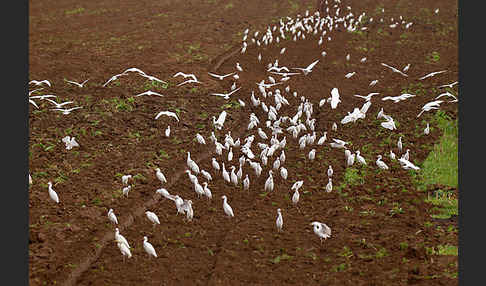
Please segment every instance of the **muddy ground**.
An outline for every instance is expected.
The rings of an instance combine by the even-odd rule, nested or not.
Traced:
[[[424,201],[428,194],[416,188],[421,173],[404,170],[387,156],[390,150],[401,156],[395,144],[400,136],[414,163],[420,166],[442,134],[431,111],[417,118],[422,106],[444,91],[437,86],[458,80],[457,1],[340,1],[341,14],[350,6],[355,17],[363,12],[375,20],[366,24],[369,30],[351,33],[341,28],[333,30],[322,46],[317,45],[318,36],[310,35],[295,42],[289,39],[266,46],[249,43],[246,53],[233,52],[241,46],[244,29],[250,28],[250,35],[277,24],[280,18],[315,11],[315,1],[109,1],[86,2],[64,1],[29,1],[29,80],[50,80],[52,85],[31,95],[55,94],[60,101],[72,101],[83,108],[66,115],[50,110],[51,104],[44,100],[35,100],[39,107],[29,106],[29,169],[33,182],[29,189],[29,285],[235,285],[457,285],[457,256],[433,254],[429,249],[448,244],[457,245],[457,220],[432,220],[432,206]],[[286,180],[274,173],[275,191],[264,192],[269,167],[258,178],[247,163],[242,170],[250,175],[251,185],[249,192],[226,183],[211,167],[211,157],[218,157],[209,138],[212,131],[221,143],[229,130],[234,139],[255,134],[254,153],[260,152],[255,142],[261,142],[255,129],[247,130],[249,113],[255,113],[264,124],[268,115],[250,102],[251,91],[260,94],[255,83],[267,78],[266,65],[278,59],[280,66],[303,67],[320,58],[311,74],[292,77],[281,89],[289,84],[291,91],[285,95],[291,105],[281,107],[279,114],[295,115],[302,96],[313,103],[317,139],[327,130],[329,138],[323,146],[313,145],[300,150],[297,141],[286,133],[285,164],[290,177]],[[185,172],[187,151],[202,169],[212,172],[213,179],[209,184],[213,194],[212,201],[197,197]],[[353,165],[359,179],[354,185],[345,180],[344,151],[328,146],[332,137],[351,142],[351,151],[360,150],[369,165]],[[169,181],[162,186],[172,193],[193,201],[194,219],[189,223],[176,213],[174,203],[154,193],[161,186],[155,175],[155,167],[160,167]],[[236,62],[244,68],[237,82],[241,90],[229,100],[207,94],[229,91],[233,80],[218,81],[208,76],[207,71],[223,74],[235,71]],[[114,226],[106,217],[109,208],[114,209],[119,221],[118,229],[131,242],[133,258],[124,260],[114,240]],[[365,102],[352,94],[365,94],[377,92],[365,119],[346,125],[339,124],[343,117]],[[107,80],[133,66],[167,82],[169,86],[157,84],[132,73],[104,86]],[[321,243],[309,224],[313,221],[322,221],[332,228],[332,237]],[[391,131],[381,127],[376,115],[381,108],[398,122],[397,130]],[[342,101],[334,111],[328,103],[319,108],[319,101],[330,96],[330,90],[338,86]],[[179,71],[196,74],[203,84],[176,85],[184,80],[172,76]],[[304,179],[298,209],[290,203],[292,183]],[[223,110],[229,112],[223,130],[214,130],[211,120]],[[147,236],[158,253],[158,258],[148,258],[142,247],[143,236]],[[416,97],[397,103],[382,101],[382,97],[399,95],[404,92],[414,93]],[[231,219],[224,216],[221,195],[227,195],[236,215]],[[133,174],[128,198],[122,195],[121,174]],[[457,116],[457,104],[445,102],[440,109],[453,119]],[[147,209],[157,213],[162,223],[154,228],[143,213]],[[81,146],[67,150],[61,140],[66,135],[74,136]],[[283,232],[277,233],[275,225],[277,207],[282,209],[284,220]],[[334,168],[332,193],[325,192],[328,165]],[[180,121],[164,116],[154,121],[155,114],[163,110],[177,111]],[[59,205],[50,200],[47,190],[49,180],[60,197]],[[393,72],[380,63],[401,69],[409,63],[408,78]],[[374,161],[380,153],[390,170],[378,170]],[[226,166],[236,165],[242,150],[233,147],[234,157]],[[165,96],[132,96],[147,90],[157,91]],[[442,70],[448,71],[421,81],[417,79],[431,72]],[[202,146],[194,140],[196,132],[205,136],[207,144]],[[388,27],[400,18],[412,27]],[[90,79],[82,89],[65,81],[82,81]],[[312,148],[317,150],[315,161],[306,158]],[[422,135],[427,122],[432,126],[429,136]],[[171,128],[170,138],[163,135],[168,124]],[[343,76],[353,70],[357,74],[348,79]],[[273,106],[273,97],[261,98]],[[330,129],[333,122],[338,122],[337,132]],[[244,107],[237,104],[237,97],[247,103]],[[368,85],[378,78],[376,86]]]

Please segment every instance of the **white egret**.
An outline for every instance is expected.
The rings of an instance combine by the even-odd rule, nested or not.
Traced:
[[[381,169],[385,169],[386,170],[390,168],[382,161],[381,162],[382,156],[380,155],[377,156],[378,159],[376,161],[377,166]]]
[[[131,185],[124,187],[122,190],[123,195],[127,197],[128,197],[128,194],[131,189]]]
[[[286,180],[288,176],[288,172],[286,168],[285,167],[281,167],[280,170],[280,174],[283,179]]]
[[[205,140],[203,136],[201,134],[197,133],[196,136],[196,140],[197,138],[198,143],[202,144],[206,144]]]
[[[276,225],[278,232],[281,232],[283,227],[283,219],[282,215],[281,210],[279,207],[277,210],[277,214]]]
[[[225,213],[228,217],[234,217],[234,215],[232,207],[228,204],[226,195],[224,195],[221,197],[223,200],[223,209]]]
[[[161,183],[167,183],[167,180],[165,176],[161,171],[160,168],[156,168],[155,171],[156,171],[156,175],[157,179],[161,181]]]
[[[227,171],[225,168],[225,165],[223,161],[222,163],[222,175],[224,180],[229,183],[231,182],[229,173]]]
[[[396,158],[395,152],[394,154],[392,150],[390,150],[389,157],[393,160],[397,159]]]
[[[400,152],[401,150],[402,152],[403,145],[402,140],[402,136],[400,136],[398,142],[397,141],[397,146]]]
[[[265,183],[264,190],[267,191],[267,190],[269,191],[273,191],[274,185],[273,177],[272,175],[273,171],[271,170],[269,170],[269,176],[266,181]]]
[[[168,125],[165,131],[165,136],[168,137],[170,136],[171,128],[170,130],[170,125]]]
[[[333,170],[331,165],[329,165],[327,172],[328,177],[332,177],[333,173]]]
[[[157,255],[155,250],[152,244],[148,242],[148,240],[147,236],[144,236],[143,239],[143,247],[144,249],[147,253],[149,257],[152,256],[156,258],[157,258]]]
[[[220,170],[220,166],[216,159],[213,157],[212,160],[212,165],[214,169],[218,171]]]
[[[360,155],[360,151],[358,149],[356,152],[356,160],[360,163],[364,165],[367,165],[366,160]]]
[[[202,195],[204,195],[204,188],[197,182],[195,183],[194,184],[194,189],[198,197],[198,198]]]
[[[310,224],[311,225],[313,225],[313,230],[316,235],[320,238],[321,244],[323,238],[326,239],[330,237],[331,237],[331,228],[326,225],[326,224],[315,221]]]
[[[212,198],[212,193],[210,189],[208,188],[208,184],[207,182],[203,182],[203,186],[204,194],[210,201]]]
[[[243,186],[244,190],[249,190],[250,182],[248,175],[249,174],[246,174],[245,179],[243,181]]]
[[[313,160],[315,159],[315,155],[316,151],[317,150],[313,149],[308,153],[308,158],[309,160]]]
[[[108,216],[109,220],[115,224],[118,224],[118,221],[116,215],[114,213],[113,209],[109,209],[108,214]]]
[[[326,192],[328,192],[328,193],[332,191],[332,179],[330,176],[329,179],[327,186],[326,184]]]
[[[401,158],[404,158],[405,160],[409,160],[409,153],[410,149],[406,149],[405,155],[404,153]]]
[[[238,183],[238,179],[237,176],[235,172],[236,167],[234,166],[229,167],[231,168],[231,173],[230,177],[231,183],[233,183],[236,187]]]
[[[155,213],[150,211],[146,211],[145,213],[147,218],[152,222],[154,227],[155,227],[156,224],[159,224],[160,226],[160,222],[158,217]]]
[[[292,185],[291,190],[296,190],[300,189],[303,185],[303,180],[299,180],[301,181],[297,181]]]
[[[119,229],[117,228],[115,228],[115,240],[120,243],[124,244],[128,249],[131,248],[128,242],[124,236],[120,234]]]
[[[424,130],[424,135],[428,135],[430,133],[430,129],[429,124],[428,122],[427,125],[425,129]]]
[[[186,159],[187,165],[194,173],[199,174],[200,172],[200,170],[198,166],[195,162],[195,161],[191,159],[189,150],[187,153],[187,161]]]
[[[118,241],[117,240],[117,245],[121,252],[123,256],[123,258],[124,260],[126,255],[129,258],[133,257],[132,256],[130,249],[127,246],[127,245],[122,242]]]
[[[233,157],[233,153],[232,148],[231,146],[230,149],[228,153],[227,159],[229,160],[227,161],[232,161]]]
[[[299,189],[296,189],[293,194],[292,198],[292,202],[294,205],[298,205],[296,204],[298,203],[300,198],[300,194],[298,190]]]
[[[211,181],[212,179],[212,177],[210,173],[206,171],[201,169],[201,174],[207,179],[205,180]]]
[[[48,191],[50,198],[56,202],[57,203],[59,203],[59,198],[57,194],[53,189],[52,187],[52,183],[50,182],[48,182]]]

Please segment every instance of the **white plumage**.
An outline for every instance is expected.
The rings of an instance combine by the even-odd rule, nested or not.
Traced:
[[[146,211],[145,213],[148,219],[152,222],[154,226],[157,224],[161,225],[160,224],[160,222],[158,217],[155,213],[150,211]]]
[[[228,217],[234,217],[234,214],[231,206],[229,205],[227,201],[227,197],[224,195],[222,196],[223,202],[223,209],[225,213]]]
[[[144,236],[143,241],[143,247],[144,249],[147,253],[149,257],[152,256],[156,258],[157,258],[157,255],[155,250],[152,244],[148,242],[148,240],[147,236]]]
[[[109,209],[108,214],[108,216],[109,220],[115,224],[118,224],[118,221],[116,215],[114,213],[113,209]]]
[[[278,210],[277,208],[277,214],[276,225],[277,229],[279,232],[282,231],[283,225],[283,219],[280,207]]]
[[[52,187],[52,183],[50,182],[48,182],[48,192],[51,199],[57,203],[59,203],[59,198],[56,192],[54,191]]]

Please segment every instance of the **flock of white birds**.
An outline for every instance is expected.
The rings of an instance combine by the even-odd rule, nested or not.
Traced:
[[[267,114],[267,118],[258,118],[255,113],[250,113],[247,129],[248,133],[256,128],[256,132],[241,138],[233,138],[230,130],[225,133],[223,142],[219,142],[215,133],[223,130],[228,112],[223,110],[218,116],[211,116],[214,128],[208,142],[199,132],[194,136],[199,144],[212,144],[217,155],[211,158],[212,170],[203,170],[187,151],[187,175],[194,188],[195,195],[194,199],[203,199],[212,200],[212,192],[209,186],[212,181],[222,179],[230,186],[241,187],[248,192],[251,188],[250,177],[256,178],[267,172],[269,177],[265,180],[264,191],[271,193],[274,189],[274,176],[280,175],[282,179],[287,180],[289,175],[285,166],[286,156],[284,149],[287,143],[298,144],[300,150],[313,146],[306,156],[310,161],[315,159],[317,149],[327,143],[332,148],[343,148],[345,165],[350,166],[356,164],[369,165],[365,154],[361,154],[359,150],[351,151],[347,142],[331,135],[338,127],[337,123],[333,123],[331,130],[316,130],[315,126],[316,120],[313,116],[314,104],[303,96],[297,98],[297,91],[291,91],[290,84],[292,77],[304,77],[312,72],[328,54],[322,48],[324,41],[331,41],[332,30],[341,27],[351,32],[357,29],[366,30],[362,19],[365,13],[356,16],[351,11],[351,6],[341,9],[339,0],[330,3],[326,2],[327,7],[325,17],[317,12],[311,15],[307,10],[304,16],[288,17],[263,32],[257,31],[250,33],[249,28],[244,31],[241,53],[245,53],[250,47],[248,39],[257,46],[278,43],[285,39],[296,41],[310,37],[318,38],[316,49],[320,49],[321,58],[300,67],[279,66],[278,57],[274,62],[266,63],[268,77],[256,83],[258,89],[249,95],[250,104],[263,110]],[[159,167],[154,171],[154,179],[160,181],[161,187],[155,191],[164,198],[174,202],[176,210],[175,215],[182,214],[189,223],[194,217],[193,200],[183,198],[178,194],[171,194],[164,186],[168,181]],[[367,95],[353,95],[365,100],[363,105],[355,108],[341,120],[340,124],[349,124],[366,118],[373,99],[380,94],[375,92]],[[234,71],[224,75],[209,73],[215,80],[234,80],[230,91],[210,94],[227,99],[237,96],[241,88],[237,86],[241,71],[246,68],[237,63]],[[43,88],[39,88],[29,92],[29,102],[39,109],[34,99],[47,101],[53,105],[52,110],[59,111],[66,115],[83,107],[63,108],[72,102],[59,103],[51,99],[57,97],[51,94],[34,96],[30,94]],[[403,153],[397,156],[390,149],[389,160],[397,160],[404,169],[420,169],[409,160],[409,148],[404,153],[401,136],[397,143],[398,150]],[[333,110],[346,98],[341,97],[337,86],[330,91],[330,96],[319,101],[318,107]],[[149,75],[137,68],[129,68],[122,73],[113,76],[101,86],[105,87],[120,77],[134,73],[153,81],[167,83],[154,76]],[[445,96],[453,99],[448,102],[457,102],[457,97],[449,92],[438,94],[436,99],[424,105],[417,118],[424,112],[440,108],[440,104],[446,101],[437,99]],[[316,236],[322,241],[331,237],[331,228],[323,222],[315,221],[310,223]],[[126,239],[115,227],[115,240],[124,258],[132,258],[131,247]],[[381,108],[376,118],[385,120],[380,124],[384,128],[392,131],[397,129],[393,118]],[[221,195],[223,212],[230,219],[238,215],[238,210],[234,211],[230,204],[230,194]],[[294,193],[291,200],[294,206],[298,208],[300,197],[299,190],[305,182],[301,180],[294,183],[291,189]],[[177,85],[201,83],[195,75],[178,72],[172,77],[183,77],[185,81]],[[409,29],[413,23],[405,21],[400,15],[399,19],[391,19],[389,27]],[[413,98],[414,94],[403,94],[393,97],[389,96],[381,98],[382,101],[391,100],[396,103]],[[282,209],[278,208],[275,225],[278,232],[284,232],[284,224]],[[142,246],[149,256],[157,257],[156,251],[145,235]],[[382,66],[406,78],[410,63],[400,70],[382,62]],[[124,196],[129,197],[131,175],[124,175],[122,179]],[[155,212],[146,210],[146,217],[155,227],[161,223]],[[325,188],[328,193],[332,191],[333,167],[327,166],[328,183]],[[68,150],[79,145],[74,138],[69,136],[62,139]],[[49,181],[48,194],[52,200],[59,204],[60,198]],[[378,155],[375,162],[376,167],[386,170],[390,168],[383,160],[384,156]],[[180,120],[176,113],[169,111],[161,111],[155,115],[155,120],[164,115]],[[278,113],[284,105],[297,107],[294,114],[284,114]],[[108,220],[116,226],[118,222],[114,209],[110,209],[107,215]],[[31,80],[28,85],[41,86],[52,86],[48,80],[39,81]],[[418,79],[424,80],[447,71],[433,72]],[[148,91],[134,96],[150,95],[165,96],[152,91]],[[354,76],[357,72],[350,72],[343,76],[343,81]],[[67,82],[82,88],[88,79],[81,83],[71,81]],[[453,87],[457,82],[440,86],[438,88]],[[236,162],[233,157],[238,150],[241,155]],[[165,136],[170,137],[170,124],[165,131]],[[241,97],[238,101],[242,107],[247,105]],[[368,86],[372,87],[379,83],[374,79]],[[285,54],[286,49],[282,48],[277,56]],[[428,124],[423,134],[429,134],[430,130]],[[261,63],[262,57],[260,53],[257,58],[257,63]],[[366,57],[360,59],[360,63],[366,63]],[[288,99],[299,101],[291,105]],[[371,23],[374,18],[368,18],[366,23]],[[384,23],[384,18],[379,18],[379,22]],[[29,173],[29,184],[33,182]],[[349,53],[345,59],[350,60]],[[251,171],[243,167],[249,166]]]

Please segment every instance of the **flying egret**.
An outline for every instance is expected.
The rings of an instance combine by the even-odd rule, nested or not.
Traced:
[[[53,190],[52,186],[52,182],[48,182],[48,191],[50,198],[56,202],[57,203],[59,203],[59,198],[56,192]]]
[[[115,224],[118,224],[118,221],[116,215],[114,213],[113,209],[110,208],[108,212],[108,216],[109,220]]]
[[[319,59],[315,61],[311,63],[311,64],[304,68],[293,68],[291,69],[296,69],[301,70],[304,75],[306,75],[310,73],[310,71],[311,73],[313,68],[319,61]]]
[[[175,118],[178,122],[179,120],[179,119],[176,113],[168,111],[162,111],[158,113],[155,117],[155,119],[157,119],[161,116],[164,115]]]
[[[62,114],[66,115],[70,114],[73,110],[79,109],[84,107],[81,106],[77,106],[79,107],[75,107],[68,109],[56,108],[50,109],[53,110],[61,111]]]
[[[277,214],[276,225],[278,232],[281,232],[283,227],[283,219],[282,215],[281,210],[279,207],[277,210]]]
[[[144,236],[143,239],[143,247],[144,249],[147,253],[149,257],[152,256],[156,258],[157,258],[157,255],[155,250],[152,244],[148,242],[148,240],[147,236]]]
[[[209,72],[208,73],[209,75],[216,78],[220,80],[222,80],[226,77],[230,76],[236,73],[237,72],[228,73],[230,74],[220,75]]]
[[[221,197],[223,200],[223,209],[225,213],[228,217],[234,217],[234,214],[231,206],[228,204],[226,195],[224,195]]]
[[[322,245],[322,240],[323,238],[326,239],[330,237],[331,237],[331,228],[326,225],[326,224],[315,221],[310,224],[311,225],[313,225],[313,231],[320,239]]]
[[[152,222],[154,227],[155,227],[156,224],[159,224],[160,226],[160,222],[158,217],[155,213],[150,211],[146,211],[145,213],[148,219]]]

